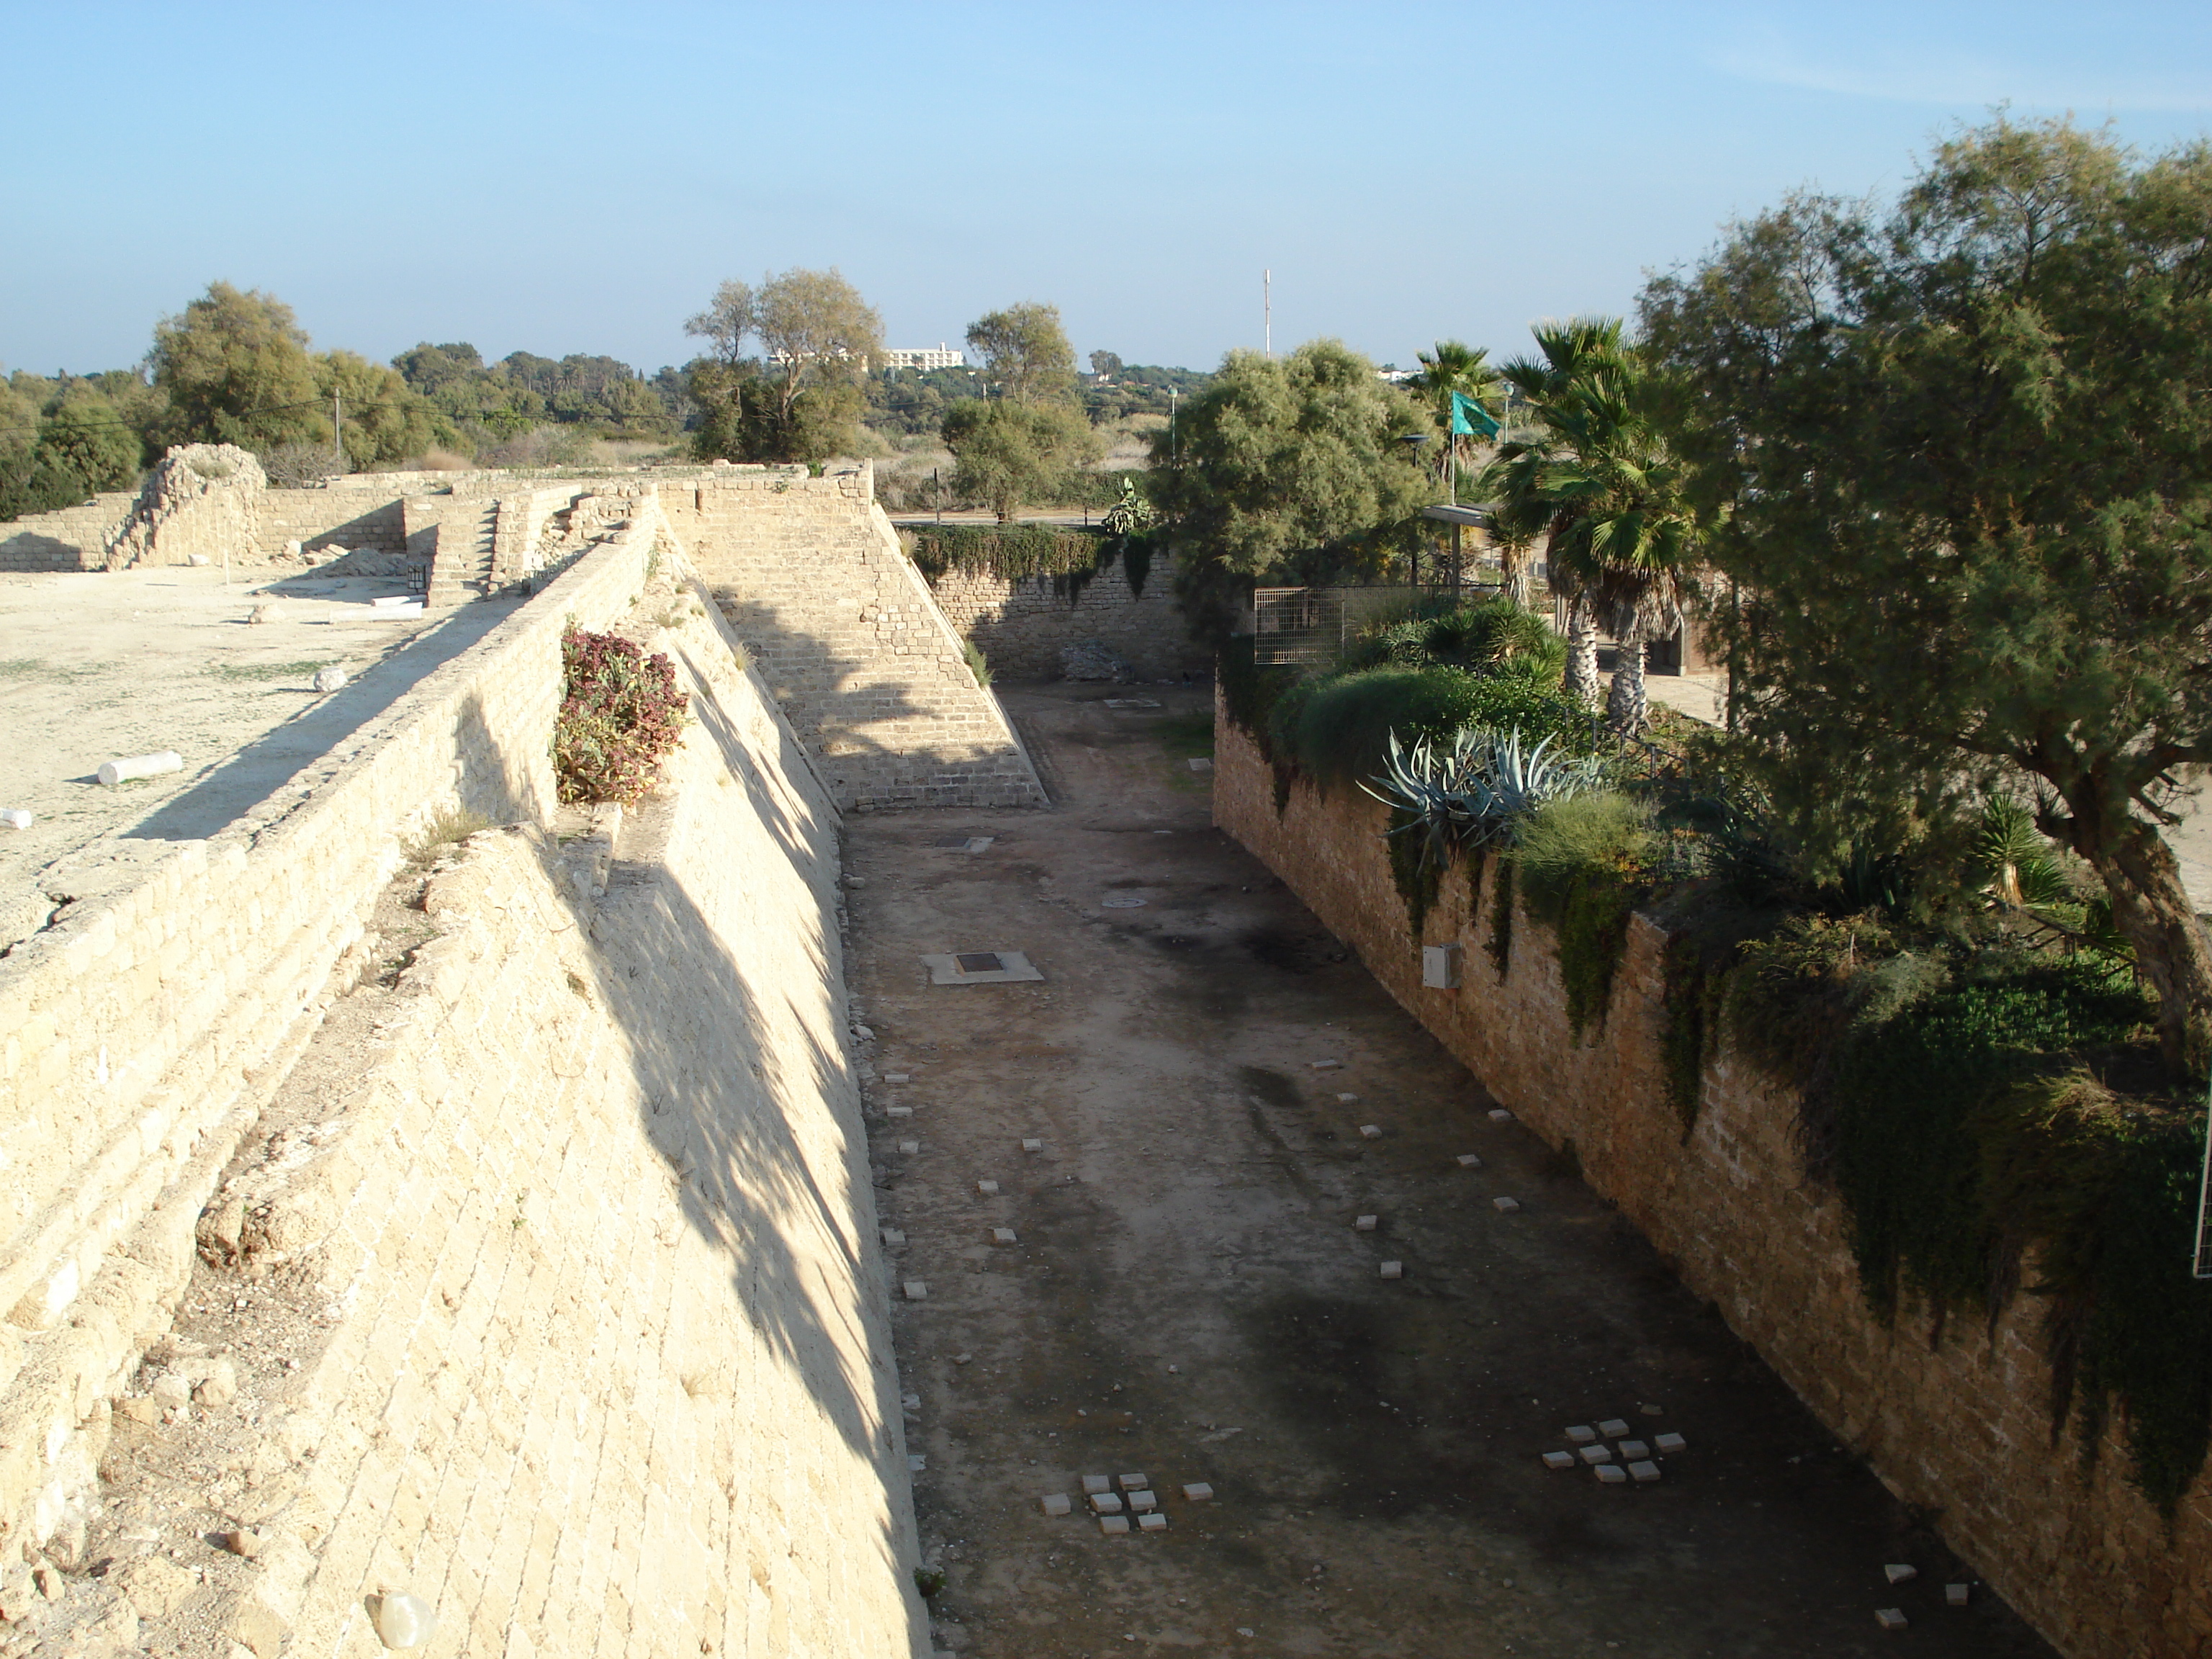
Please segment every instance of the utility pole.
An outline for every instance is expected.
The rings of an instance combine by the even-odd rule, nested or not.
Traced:
[[[1271,300],[1272,269],[1263,269],[1263,344],[1266,356],[1272,361],[1272,319]]]

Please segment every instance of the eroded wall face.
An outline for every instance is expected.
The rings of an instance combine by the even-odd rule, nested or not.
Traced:
[[[800,737],[839,805],[866,810],[931,805],[1043,805],[1046,797],[1003,712],[966,667],[961,643],[873,501],[868,471],[812,479],[784,470],[731,469],[695,482],[661,483],[658,496],[669,521]]]
[[[2050,1442],[2050,1373],[2038,1340],[2042,1310],[2022,1297],[1991,1333],[1953,1324],[1940,1347],[1928,1342],[1928,1319],[1908,1310],[1890,1330],[1875,1322],[1861,1295],[1840,1200],[1807,1178],[1793,1139],[1795,1099],[1727,1054],[1707,1071],[1697,1122],[1687,1139],[1663,1085],[1664,936],[1636,918],[1603,1024],[1577,1039],[1569,1027],[1555,945],[1548,932],[1517,915],[1502,980],[1485,952],[1488,913],[1469,890],[1464,862],[1448,874],[1417,941],[1388,866],[1383,805],[1352,790],[1321,796],[1299,781],[1278,815],[1272,771],[1253,744],[1217,709],[1213,820],[1269,866],[1495,1097],[1555,1146],[1571,1137],[1586,1180],[1647,1235],[1696,1294],[1710,1299],[1794,1390],[1904,1501],[1933,1510],[1948,1541],[2062,1650],[2080,1659],[2129,1659],[2212,1652],[2212,1498],[2201,1478],[2171,1532],[2126,1480],[2127,1453],[2115,1429],[2085,1477],[2076,1441]],[[1460,988],[1423,988],[1419,943],[1462,945]]]
[[[326,1148],[273,1183],[242,1158],[247,1237],[312,1265],[343,1316],[286,1424],[312,1455],[268,1487],[263,1528],[302,1546],[257,1594],[301,1653],[367,1650],[364,1598],[386,1587],[422,1596],[469,1655],[908,1656],[923,1630],[882,1272],[855,1085],[844,1051],[831,811],[713,624],[702,621],[653,641],[678,657],[698,713],[660,798],[626,818],[609,846],[568,848],[523,826],[481,833],[426,888],[423,908],[437,933],[378,1011],[384,1029],[406,1033],[326,1132],[293,1124],[288,1139]]]

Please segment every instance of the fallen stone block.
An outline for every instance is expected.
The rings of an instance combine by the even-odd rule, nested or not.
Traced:
[[[1626,1470],[1615,1464],[1607,1463],[1595,1466],[1595,1473],[1601,1484],[1625,1484],[1628,1482],[1629,1477]]]
[[[1122,1511],[1124,1505],[1121,1496],[1110,1492],[1090,1494],[1090,1503],[1092,1509],[1099,1514],[1117,1514]]]
[[[903,1085],[911,1081],[910,1075],[905,1073],[886,1073],[883,1079],[886,1084]]]
[[[1577,1460],[1571,1452],[1554,1450],[1542,1454],[1542,1460],[1547,1468],[1556,1470],[1563,1470],[1574,1467]]]
[[[1909,1564],[1892,1563],[1886,1564],[1883,1570],[1887,1581],[1893,1585],[1917,1578],[1917,1567]]]
[[[917,1279],[905,1281],[903,1285],[904,1296],[910,1301],[927,1299],[928,1292],[926,1282]]]
[[[1469,1153],[1457,1155],[1456,1162],[1461,1167],[1476,1169],[1482,1167],[1482,1161],[1479,1155]]]
[[[1042,1152],[1043,1142],[1039,1139],[1024,1139],[1020,1144],[1022,1151],[1026,1153]]]
[[[902,1230],[888,1228],[880,1229],[881,1242],[887,1247],[896,1247],[903,1246],[907,1242],[906,1235]]]
[[[1639,1460],[1629,1462],[1626,1466],[1628,1474],[1637,1483],[1650,1483],[1660,1480],[1661,1472],[1656,1464],[1647,1460]]]
[[[1565,1429],[1565,1437],[1571,1443],[1578,1446],[1586,1445],[1595,1441],[1598,1437],[1595,1430],[1589,1425],[1574,1425]]]
[[[897,1143],[898,1150],[902,1155],[917,1155],[920,1150],[920,1142],[916,1139],[904,1139]]]
[[[1492,1199],[1493,1207],[1502,1213],[1510,1214],[1517,1212],[1521,1207],[1516,1199],[1505,1196],[1499,1196]]]
[[[1083,1490],[1087,1496],[1111,1492],[1112,1483],[1110,1477],[1103,1474],[1082,1476]]]
[[[1042,1510],[1048,1516],[1063,1516],[1072,1513],[1072,1504],[1070,1498],[1066,1493],[1050,1493],[1043,1496],[1041,1500]]]
[[[1601,1420],[1596,1426],[1601,1436],[1614,1439],[1629,1433],[1629,1425],[1626,1420],[1614,1419]]]
[[[1382,1138],[1382,1131],[1379,1126],[1369,1124],[1360,1126],[1359,1133],[1363,1139],[1370,1140]]]
[[[436,1613],[427,1601],[415,1595],[386,1593],[379,1597],[374,1617],[376,1633],[385,1647],[395,1650],[419,1647],[429,1642],[437,1627]]]
[[[909,1119],[913,1115],[913,1108],[905,1106],[890,1106],[886,1108],[886,1116],[893,1120]]]
[[[1110,1535],[1127,1534],[1130,1530],[1129,1519],[1125,1516],[1115,1515],[1098,1517],[1101,1532]]]
[[[1355,1231],[1364,1232],[1371,1232],[1376,1230],[1378,1224],[1378,1218],[1372,1214],[1358,1216],[1354,1221]]]
[[[1682,1451],[1686,1444],[1685,1437],[1678,1432],[1668,1431],[1655,1436],[1653,1444],[1661,1454],[1669,1454]]]
[[[991,1237],[994,1243],[1003,1245],[1012,1244],[1017,1243],[1017,1236],[1013,1230],[1001,1227],[995,1227],[991,1230]]]
[[[1360,1098],[1356,1093],[1340,1092],[1335,1097],[1339,1104],[1350,1104],[1358,1103]]]
[[[1585,1463],[1592,1465],[1609,1462],[1614,1458],[1611,1449],[1602,1444],[1583,1445],[1578,1454]]]
[[[1879,1626],[1885,1631],[1899,1631],[1906,1628],[1909,1621],[1902,1609],[1894,1607],[1877,1609],[1875,1615]]]
[[[1000,1191],[1000,1185],[996,1181],[982,1180],[976,1183],[977,1190],[981,1195],[990,1196],[997,1195]]]
[[[1961,1607],[1969,1605],[1971,1589],[1970,1583],[1954,1583],[1945,1585],[1945,1599],[1947,1606]]]
[[[1343,1061],[1334,1060],[1321,1060],[1308,1062],[1310,1068],[1318,1071],[1342,1069]]]
[[[326,695],[342,689],[349,683],[349,676],[343,667],[332,665],[319,669],[313,677],[313,686],[317,692]]]
[[[1124,1474],[1119,1477],[1119,1483],[1123,1492],[1133,1492],[1149,1489],[1149,1477],[1142,1473]]]
[[[35,821],[34,816],[28,809],[11,808],[0,811],[0,824],[10,829],[23,830],[30,828]]]
[[[1164,1530],[1168,1528],[1168,1517],[1158,1512],[1142,1514],[1138,1518],[1138,1523],[1141,1530],[1151,1532]]]
[[[1487,1114],[1492,1121],[1503,1122],[1512,1120],[1513,1113],[1504,1109],[1492,1109]]]
[[[1210,1502],[1215,1494],[1209,1483],[1186,1483],[1182,1489],[1186,1500],[1193,1502]]]

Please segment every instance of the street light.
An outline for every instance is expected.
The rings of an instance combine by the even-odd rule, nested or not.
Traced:
[[[1418,465],[1421,459],[1420,447],[1429,441],[1429,434],[1418,433],[1401,434],[1400,441],[1409,447],[1409,452]],[[1417,590],[1419,586],[1419,544],[1416,540],[1409,556],[1409,584]]]

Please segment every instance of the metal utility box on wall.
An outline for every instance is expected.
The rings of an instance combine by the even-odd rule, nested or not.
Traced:
[[[1423,946],[1423,986],[1426,988],[1458,988],[1460,982],[1460,958],[1462,947],[1456,943]]]

